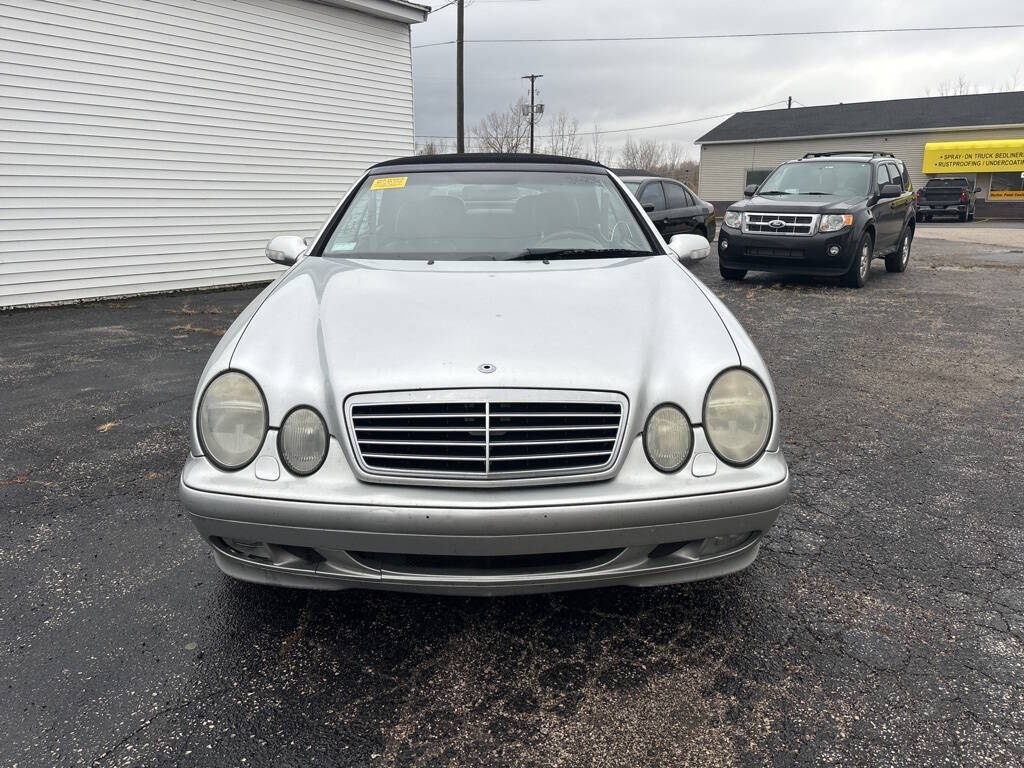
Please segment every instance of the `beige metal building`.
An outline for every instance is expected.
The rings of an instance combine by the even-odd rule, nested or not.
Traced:
[[[759,183],[779,164],[810,152],[844,150],[869,150],[890,152],[907,163],[915,187],[923,186],[930,176],[968,176],[979,185],[977,217],[1024,218],[1024,92],[907,99],[737,113],[697,140],[701,147],[699,195],[721,211],[742,196],[745,185]]]
[[[426,20],[428,7],[404,0],[67,0],[0,2],[0,307],[57,302],[272,279],[282,269],[263,258],[263,246],[273,234],[312,235],[347,188],[369,164],[414,151],[413,88],[409,25]]]

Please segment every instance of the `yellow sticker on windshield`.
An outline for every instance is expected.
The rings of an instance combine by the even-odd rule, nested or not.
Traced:
[[[405,187],[409,177],[381,177],[374,180],[371,185],[371,190],[401,189]]]

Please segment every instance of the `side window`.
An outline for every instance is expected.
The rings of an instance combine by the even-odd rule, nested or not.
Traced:
[[[693,204],[687,201],[687,196],[683,187],[677,184],[669,183],[663,183],[665,189],[667,200],[667,207],[670,209],[677,209],[687,207]]]
[[[642,189],[640,200],[641,205],[653,205],[655,211],[663,211],[666,207],[666,202],[664,193],[660,182],[650,182]]]
[[[911,189],[911,180],[906,165],[901,160],[897,164],[903,184],[903,190],[906,191]]]
[[[688,207],[689,206],[697,206],[698,204],[696,197],[690,190],[684,187],[684,193],[686,197]]]
[[[892,164],[887,164],[891,183],[895,184],[901,187],[901,190],[905,191],[905,187],[903,183],[902,175],[894,163]]]
[[[877,187],[879,189],[890,181],[886,164],[879,164],[877,167]]]

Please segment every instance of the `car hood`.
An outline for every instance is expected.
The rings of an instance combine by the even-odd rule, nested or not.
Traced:
[[[606,390],[626,394],[634,411],[642,413],[661,401],[678,402],[697,424],[708,385],[718,371],[740,363],[736,347],[711,297],[668,255],[642,258],[538,262],[411,262],[308,258],[296,265],[252,314],[230,356],[230,367],[253,374],[267,397],[270,425],[278,425],[289,410],[302,403],[320,408],[333,430],[340,428],[344,401],[350,394],[373,391],[480,387]],[[494,373],[481,373],[482,364],[494,365]]]
[[[853,205],[864,200],[864,196],[850,196],[792,195],[784,196],[758,196],[740,201],[731,206],[731,210],[741,210],[754,213],[759,212],[788,213],[818,213],[832,211],[846,211]]]

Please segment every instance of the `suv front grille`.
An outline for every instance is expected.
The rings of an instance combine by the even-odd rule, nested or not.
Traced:
[[[743,232],[750,234],[762,234],[808,236],[815,234],[818,226],[819,214],[765,213],[745,213],[743,220]]]
[[[515,390],[449,390],[413,393],[386,393],[350,397],[347,410],[349,429],[360,466],[367,474],[421,478],[485,480],[570,476],[603,472],[610,468],[618,451],[627,406],[624,397],[612,393]]]

